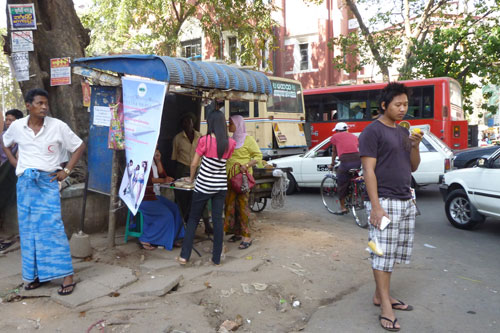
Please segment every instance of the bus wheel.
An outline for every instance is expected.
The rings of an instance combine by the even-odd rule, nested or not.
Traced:
[[[290,172],[287,172],[287,177],[289,181],[288,184],[286,191],[286,194],[289,195],[293,194],[297,189],[297,184],[293,176]]]

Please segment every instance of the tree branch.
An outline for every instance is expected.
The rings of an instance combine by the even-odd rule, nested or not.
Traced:
[[[411,36],[410,14],[410,10],[409,1],[407,0],[403,0],[403,7],[404,5],[403,13],[404,25],[405,31],[405,35],[409,37],[410,36]]]
[[[346,0],[346,4],[355,16],[357,20],[363,36],[366,40],[374,58],[382,73],[384,81],[389,81],[389,70],[387,66],[384,62],[372,35],[369,30],[364,23],[362,18],[356,5],[353,0]]]

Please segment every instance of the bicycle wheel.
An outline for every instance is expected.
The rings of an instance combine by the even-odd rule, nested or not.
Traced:
[[[322,200],[324,205],[331,214],[340,210],[340,200],[337,193],[337,185],[336,180],[334,176],[327,175],[322,181],[321,186],[321,194]]]
[[[351,206],[351,210],[356,223],[359,227],[363,228],[367,228],[369,223],[369,219],[364,204],[364,200],[363,198],[365,190],[365,185],[364,181],[357,182],[357,184],[355,193],[351,194],[353,195],[352,202],[353,200],[353,205]]]
[[[267,204],[267,198],[262,198],[262,197],[252,201],[254,202],[250,205],[250,209],[254,212],[260,212],[264,210]]]

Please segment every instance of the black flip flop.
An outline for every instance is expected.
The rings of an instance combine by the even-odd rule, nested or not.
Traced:
[[[42,285],[46,283],[47,282],[40,282],[38,278],[35,279],[35,280],[31,282],[24,286],[24,289],[30,291],[28,290],[33,290],[38,288],[42,286]]]
[[[334,215],[338,215],[340,216],[348,214],[350,212],[347,210],[340,210],[342,211],[338,211],[333,213]]]
[[[396,327],[395,326],[395,325],[398,319],[396,318],[395,317],[394,321],[390,320],[389,318],[385,317],[379,315],[379,319],[381,327],[388,331],[395,332],[399,331],[401,329]],[[381,320],[385,320],[391,323],[392,325],[392,327],[387,327],[382,324]]]
[[[63,296],[67,296],[71,294],[74,290],[76,286],[76,282],[67,285],[61,284],[60,289],[57,291],[59,295]],[[72,288],[68,291],[65,291],[66,288],[70,288],[70,287]]]
[[[403,301],[399,300],[397,300],[398,302],[390,304],[392,305],[392,309],[402,311],[411,311],[414,309],[412,305],[409,305],[405,308],[399,308],[396,306],[402,306],[406,305]],[[375,304],[374,302],[374,306],[376,306],[380,307],[380,304]]]
[[[6,250],[8,248],[12,245],[13,245],[14,242],[10,241],[3,241],[1,242],[0,243],[0,251]]]
[[[228,239],[228,242],[232,242],[232,243],[242,240],[242,236],[233,235],[233,236]]]

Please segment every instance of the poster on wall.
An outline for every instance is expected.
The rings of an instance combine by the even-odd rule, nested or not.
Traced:
[[[15,53],[11,53],[11,59],[13,67],[14,67],[15,77],[18,82],[25,81],[29,80],[29,56],[28,52],[19,52]]]
[[[11,30],[36,30],[36,23],[35,8],[33,3],[31,4],[8,4],[8,14],[10,19],[11,25]]]
[[[70,68],[71,60],[68,56],[64,58],[54,58],[50,59],[51,76],[50,83],[51,86],[70,85],[71,83],[71,66]]]
[[[21,52],[34,51],[33,39],[33,35],[32,31],[12,31],[11,36],[12,48],[12,52]]]
[[[166,88],[166,83],[144,79],[131,78],[123,77],[122,82],[124,123],[125,135],[126,165],[119,192],[119,196],[128,207],[131,212],[135,215],[143,199],[159,134]]]

